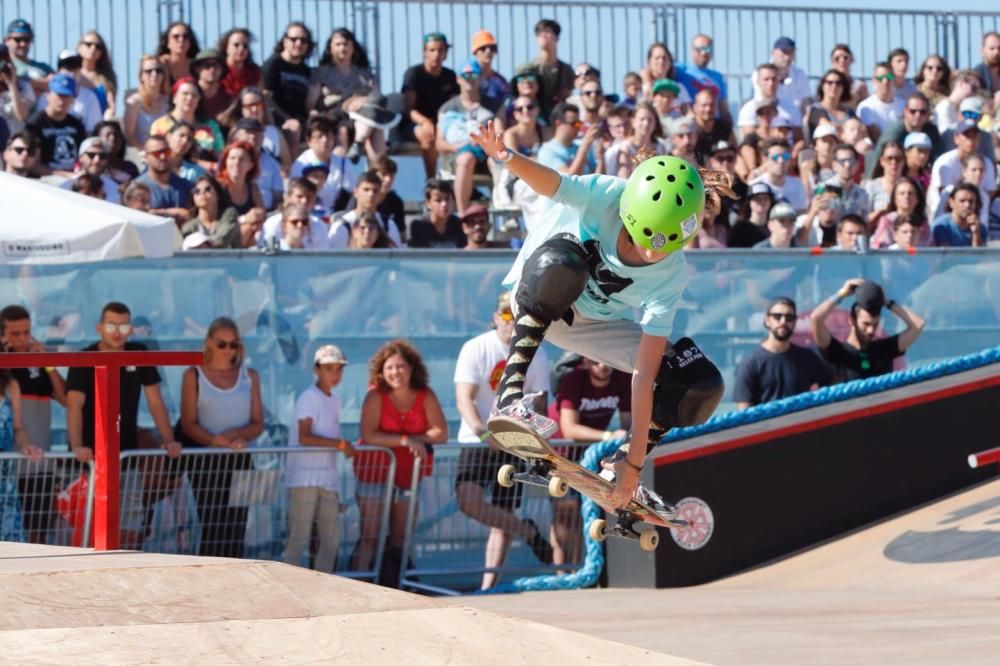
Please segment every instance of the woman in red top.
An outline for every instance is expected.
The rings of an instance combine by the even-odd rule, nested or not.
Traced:
[[[261,68],[254,62],[250,49],[252,34],[245,28],[233,28],[221,36],[218,42],[218,51],[225,56],[226,73],[220,83],[225,92],[231,97],[235,97],[245,88],[249,86],[259,86],[261,78]]]
[[[404,340],[393,340],[379,348],[370,362],[369,390],[363,402],[361,413],[361,435],[363,444],[391,448],[397,459],[389,526],[390,546],[400,557],[404,539],[413,468],[416,460],[420,458],[421,476],[430,474],[431,444],[445,443],[448,438],[448,429],[439,400],[429,387],[427,369],[420,355],[410,343]],[[383,510],[387,456],[369,453],[355,456],[355,471],[358,476],[357,496],[360,513],[361,537],[356,548],[353,570],[369,570],[378,544],[379,529]]]

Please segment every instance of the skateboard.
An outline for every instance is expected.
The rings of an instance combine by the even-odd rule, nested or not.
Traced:
[[[552,448],[548,441],[522,422],[506,416],[496,416],[488,420],[487,428],[490,439],[499,449],[532,463],[529,472],[521,472],[513,465],[504,465],[498,470],[497,481],[502,487],[511,487],[518,482],[547,488],[552,497],[564,497],[571,487],[589,497],[610,515],[614,515],[616,519],[610,530],[605,519],[595,519],[588,527],[588,533],[595,541],[602,542],[611,534],[623,538],[637,540],[642,550],[651,551],[657,547],[660,537],[655,529],[639,531],[634,526],[641,522],[670,529],[688,527],[687,520],[664,517],[648,504],[632,499],[626,509],[617,509],[612,502],[613,484],[582,466],[565,458]]]

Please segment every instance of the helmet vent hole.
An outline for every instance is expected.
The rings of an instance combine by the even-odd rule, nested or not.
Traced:
[[[645,179],[646,181],[650,181],[654,179],[656,177],[652,175],[648,175]]]
[[[665,167],[666,166],[664,162],[662,160],[658,160],[657,164],[661,167]]]
[[[672,183],[676,181],[676,177],[672,174],[668,174],[666,178],[668,182],[670,182]]]
[[[652,230],[648,228],[644,228],[643,230],[643,234],[647,237],[651,237],[653,234]]]
[[[668,238],[669,241],[673,242],[677,240],[678,239],[678,235],[676,234],[670,234],[670,236]]]
[[[686,184],[689,190],[694,190],[694,186],[693,183],[689,182],[686,183]]]
[[[687,166],[683,164],[682,164],[678,167],[682,170],[687,170]]]
[[[682,207],[684,204],[682,197],[679,194],[675,196],[675,200],[676,204],[678,207]]]
[[[660,198],[662,193],[661,191],[657,191],[652,195],[652,200],[655,202],[659,201]]]

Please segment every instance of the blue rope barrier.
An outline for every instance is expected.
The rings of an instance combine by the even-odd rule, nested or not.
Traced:
[[[820,406],[856,398],[993,364],[1000,363],[1000,346],[975,353],[871,378],[831,386],[738,411],[725,413],[714,416],[702,425],[672,430],[661,440],[661,444],[682,440],[737,427]],[[584,497],[581,508],[585,549],[584,563],[573,574],[524,577],[502,584],[481,593],[500,593],[578,589],[596,584],[605,559],[601,544],[590,538],[587,528],[592,520],[602,517],[602,510],[590,498]],[[610,440],[596,443],[587,448],[580,462],[582,466],[596,472],[601,459],[609,455],[620,446],[622,440]]]

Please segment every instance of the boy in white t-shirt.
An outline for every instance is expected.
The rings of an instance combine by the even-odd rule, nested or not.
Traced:
[[[313,569],[331,574],[334,570],[339,546],[339,479],[337,471],[337,459],[340,454],[349,459],[354,453],[353,445],[340,437],[339,419],[341,408],[340,398],[331,391],[340,383],[347,360],[340,349],[334,345],[324,345],[317,350],[314,357],[314,372],[318,381],[299,396],[296,402],[289,440],[290,449],[285,467],[284,484],[289,490],[289,538],[282,560],[288,564],[299,564],[303,553],[309,543],[315,521],[320,542]],[[293,449],[315,446],[315,451],[301,453]]]

